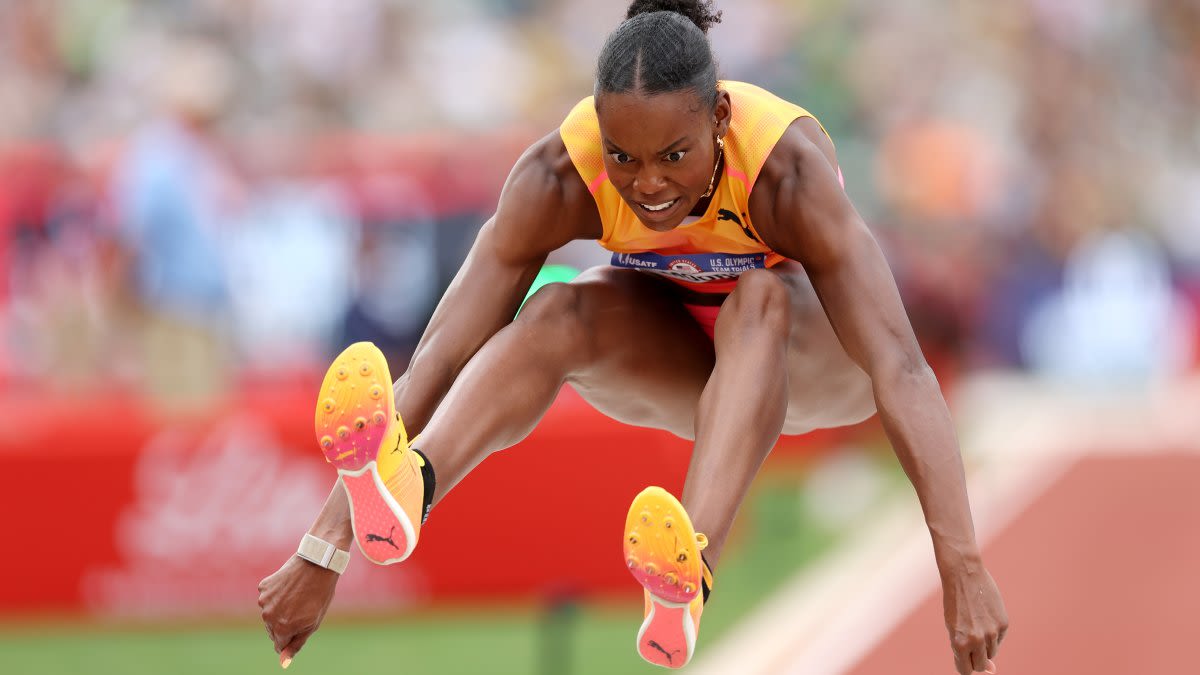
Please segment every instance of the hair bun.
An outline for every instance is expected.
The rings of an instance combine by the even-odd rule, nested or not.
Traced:
[[[722,12],[712,13],[712,0],[634,0],[628,10],[626,19],[630,19],[638,15],[651,12],[665,11],[681,14],[687,18],[706,34],[711,26],[720,22]]]

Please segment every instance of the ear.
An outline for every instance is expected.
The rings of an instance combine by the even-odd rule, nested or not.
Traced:
[[[731,99],[727,91],[723,89],[718,89],[718,97],[713,110],[714,127],[717,135],[723,137],[727,134],[732,114],[732,106]]]

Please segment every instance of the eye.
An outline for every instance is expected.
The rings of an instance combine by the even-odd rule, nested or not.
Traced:
[[[614,152],[609,154],[613,161],[618,164],[626,164],[631,162],[632,158],[628,154],[621,152]]]
[[[672,163],[676,163],[682,160],[687,153],[684,151],[675,151],[668,154],[664,156],[665,161]]]

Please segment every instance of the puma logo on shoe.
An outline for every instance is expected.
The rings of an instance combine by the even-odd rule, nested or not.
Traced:
[[[673,655],[681,650],[678,649],[668,652],[654,640],[649,640],[647,644],[650,647],[657,650],[665,655],[668,659],[668,663],[673,665]]]
[[[393,526],[387,538],[383,537],[384,536],[368,533],[366,536],[367,543],[376,542],[385,542],[389,544],[398,551],[399,547],[393,542],[393,537],[395,526]]]

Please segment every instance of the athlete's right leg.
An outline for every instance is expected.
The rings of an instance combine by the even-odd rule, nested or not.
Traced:
[[[606,415],[629,424],[661,428],[691,439],[697,403],[714,364],[712,343],[667,289],[663,281],[635,271],[600,267],[589,270],[569,284],[551,284],[536,292],[513,323],[501,330],[470,360],[422,432],[417,444],[437,472],[435,503],[490,453],[513,445],[529,434],[554,400],[563,383],[570,382],[586,400]]]

